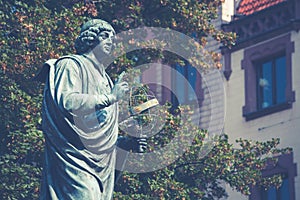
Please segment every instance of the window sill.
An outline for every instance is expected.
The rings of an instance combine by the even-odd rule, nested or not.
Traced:
[[[284,110],[289,109],[292,107],[292,102],[287,102],[279,104],[278,104],[264,109],[249,113],[244,114],[243,116],[245,117],[246,121],[252,120],[257,118],[261,117],[274,113]]]

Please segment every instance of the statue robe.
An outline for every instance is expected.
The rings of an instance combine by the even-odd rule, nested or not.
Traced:
[[[57,60],[49,60],[45,67],[50,67],[48,77],[45,84],[42,112],[42,125],[45,138],[45,164],[44,166],[40,199],[53,200],[108,200],[112,198],[114,183],[114,174],[116,154],[115,149],[115,144],[117,140],[118,130],[117,120],[118,108],[117,103],[112,103],[107,95],[110,94],[113,86],[112,82],[103,69],[102,75],[95,67],[92,62],[83,56],[75,55],[61,58]]]

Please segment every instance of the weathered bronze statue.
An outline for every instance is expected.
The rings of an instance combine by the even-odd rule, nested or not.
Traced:
[[[43,108],[42,113],[43,122],[42,124],[46,142],[45,149],[45,163],[43,175],[41,194],[41,199],[55,199],[62,200],[66,199],[91,200],[108,200],[112,198],[114,183],[114,175],[116,155],[115,146],[118,136],[118,107],[117,103],[125,94],[128,90],[128,84],[120,79],[114,84],[106,72],[102,60],[106,56],[111,53],[113,46],[113,40],[115,32],[112,26],[108,23],[99,19],[93,19],[83,25],[79,36],[75,42],[76,55],[65,56],[55,60],[50,60],[44,65],[47,69],[47,76],[44,92]]]

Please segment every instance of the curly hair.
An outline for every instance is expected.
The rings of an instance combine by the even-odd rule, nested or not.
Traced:
[[[75,41],[75,45],[76,53],[78,54],[82,54],[87,52],[92,49],[100,43],[100,41],[98,35],[103,31],[111,31],[115,33],[115,31],[111,25],[107,22],[103,20],[99,19],[92,19],[85,23],[81,28],[80,34],[79,35]]]

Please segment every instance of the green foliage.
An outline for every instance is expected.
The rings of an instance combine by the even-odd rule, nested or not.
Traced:
[[[241,148],[233,148],[233,145],[228,142],[228,136],[224,134],[216,139],[216,144],[206,156],[202,157],[204,138],[208,133],[195,127],[190,129],[188,135],[183,135],[187,137],[194,135],[195,137],[192,144],[181,157],[167,167],[157,171],[141,174],[134,174],[124,173],[122,177],[116,185],[116,192],[115,199],[127,199],[129,196],[134,199],[132,194],[141,194],[140,199],[150,193],[152,199],[202,199],[207,200],[227,197],[222,183],[227,183],[234,189],[245,195],[250,195],[250,188],[254,185],[259,185],[265,187],[269,187],[274,185],[280,186],[282,177],[278,175],[266,178],[262,177],[262,170],[265,168],[268,161],[273,160],[276,166],[276,155],[291,153],[291,149],[278,149],[276,148],[279,143],[279,139],[272,139],[271,141],[261,142],[239,139],[237,142]],[[168,143],[174,136],[180,134],[182,130],[187,126],[192,127],[193,125],[188,123],[183,125],[179,117],[173,115],[169,115],[167,124],[160,134],[152,137],[149,141],[149,152],[161,147]],[[172,153],[176,154],[176,147]],[[162,157],[162,161],[167,158]]]
[[[45,61],[63,54],[74,52],[72,45],[78,29],[84,18],[74,13],[72,9],[61,8],[60,10],[50,10],[44,5],[46,1],[31,0],[26,2],[22,1],[1,1],[0,20],[1,35],[0,33],[1,52],[0,65],[0,119],[1,123],[0,128],[0,170],[0,182],[3,183],[0,187],[0,196],[4,199],[37,199],[39,190],[42,165],[43,139],[41,128],[42,85],[32,81],[32,79]]]
[[[215,28],[210,22],[217,17],[217,7],[221,4],[222,0],[204,0],[200,2],[195,0],[139,0],[109,0],[95,1],[95,4],[85,4],[80,0],[0,0],[0,43],[1,47],[0,70],[0,161],[0,196],[4,199],[37,199],[39,192],[39,185],[41,176],[43,148],[44,141],[41,129],[41,119],[42,85],[31,80],[46,60],[75,52],[73,43],[79,31],[80,25],[89,18],[99,17],[112,23],[118,32],[143,26],[170,28],[196,38],[202,46],[206,46],[207,36],[211,36],[225,45],[233,45],[235,37],[235,33],[225,33]],[[154,172],[142,174],[135,174],[123,173],[121,178],[116,185],[115,199],[207,199],[220,198],[227,195],[220,184],[223,180],[243,194],[249,194],[249,186],[255,184],[280,184],[280,177],[272,177],[267,181],[261,177],[261,171],[264,167],[268,155],[282,152],[276,149],[279,141],[275,140],[267,142],[253,142],[239,139],[240,149],[235,149],[229,143],[226,135],[218,139],[216,145],[206,157],[201,159],[199,155],[206,132],[195,128],[188,132],[180,126],[180,117],[168,114],[168,121],[162,132],[149,140],[149,152],[166,145],[177,133],[186,136],[195,135],[193,145],[174,163],[163,169]],[[151,49],[121,56],[110,68],[110,74],[114,74],[124,70],[131,71],[133,66],[148,62],[160,58],[172,60],[172,55],[165,55]],[[221,56],[212,52],[217,68]],[[139,60],[135,61],[134,56],[138,56]]]

